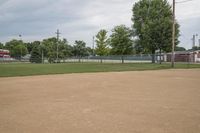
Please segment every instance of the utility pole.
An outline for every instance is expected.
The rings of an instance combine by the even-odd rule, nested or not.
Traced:
[[[199,42],[199,48],[200,46],[200,39],[198,40]]]
[[[56,55],[57,55],[56,59],[56,63],[58,63],[58,47],[59,41],[59,37],[61,33],[60,34],[59,30],[58,28],[56,33],[57,37],[57,46]]]
[[[173,20],[172,33],[172,48],[171,61],[171,67],[174,68],[174,61],[175,59],[174,54],[175,40],[175,0],[173,0]]]
[[[22,60],[22,46],[21,44],[20,51],[20,60]],[[20,33],[19,38],[21,42],[22,40],[22,35]]]
[[[196,38],[195,40],[195,35],[193,35],[192,40],[192,48],[195,47],[195,42]]]
[[[95,56],[94,53],[94,41],[95,37],[93,35],[93,47],[92,45],[93,52],[93,56]]]
[[[197,39],[197,48],[198,46],[198,34],[196,34],[195,42],[196,44],[196,37]]]
[[[195,33],[192,38],[192,48],[196,46],[196,36],[198,39],[198,34],[195,35]],[[199,41],[199,47],[200,45],[200,39]],[[197,42],[197,44],[198,44],[198,43]]]

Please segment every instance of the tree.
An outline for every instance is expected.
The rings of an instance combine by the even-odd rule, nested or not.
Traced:
[[[28,53],[26,46],[22,44],[18,45],[16,45],[13,49],[14,58],[15,57],[19,57],[20,59]]]
[[[96,36],[96,41],[95,39],[96,43],[96,47],[95,51],[97,55],[102,56],[108,55],[109,48],[108,47],[108,42],[107,31],[103,29],[101,30],[100,30]]]
[[[131,30],[127,27],[124,25],[119,25],[121,26],[116,26],[112,31],[112,33],[110,37],[110,43],[111,49],[111,53],[115,55],[121,55],[122,57],[122,63],[124,63],[124,55],[127,55],[132,53],[133,49],[133,42],[131,38],[132,36]]]
[[[58,46],[58,58],[60,59],[64,59],[65,57],[69,57],[73,55],[72,50],[73,52],[73,50],[72,46],[69,45],[67,39],[63,38],[65,39],[59,40],[57,43],[57,40],[54,36],[53,38],[49,38],[45,39],[42,41],[42,45],[44,45],[44,47],[43,51],[44,57],[48,58],[48,61],[51,63],[55,62],[55,61],[57,57],[57,44]]]
[[[79,58],[79,62],[80,62],[80,58],[84,56],[87,56],[86,43],[83,41],[77,40],[76,39],[75,44],[73,48],[73,54]]]
[[[43,52],[43,56],[47,58],[50,63],[54,63],[56,59],[57,55],[57,39],[54,37],[50,38],[48,38],[43,40],[42,42],[43,48],[44,46]]]
[[[22,57],[23,56],[27,54],[28,52],[26,45],[24,44],[22,40],[16,40],[14,39],[8,42],[6,42],[5,46],[6,47],[4,48],[9,50],[12,57],[19,58],[21,59]]]
[[[64,40],[60,40],[59,43],[59,48],[58,46],[59,50],[59,58],[63,59],[63,58],[72,56],[73,55],[72,52],[72,46],[69,45],[67,39],[62,39]]]
[[[108,43],[107,31],[103,29],[101,30],[100,30],[96,36],[96,41],[95,39],[96,43],[96,46],[95,53],[100,56],[103,56],[108,55],[109,52]],[[101,58],[101,62],[102,64],[102,60]]]
[[[176,46],[175,49],[175,51],[185,51],[187,50],[183,47]]]
[[[86,47],[86,56],[94,55],[93,54],[93,49],[90,47]]]
[[[196,50],[200,50],[200,47],[196,46],[193,46],[191,50],[195,51]]]
[[[41,53],[40,46],[36,46],[38,45],[34,46],[31,53],[30,62],[33,63],[42,63]]]
[[[137,44],[143,48],[148,52],[152,54],[152,63],[155,63],[155,57],[154,55],[156,50],[167,52],[171,51],[172,33],[172,11],[171,7],[167,1],[168,0],[141,0],[135,4],[132,9],[133,13],[132,22],[133,20],[133,27],[135,34],[136,35],[138,39]],[[179,41],[178,42],[179,32],[179,26],[177,22],[176,21],[175,32],[175,45],[178,45]]]
[[[35,46],[38,46],[42,43],[39,41],[33,41],[35,42],[31,42],[25,43],[26,46],[29,54],[31,54],[32,51]]]
[[[0,45],[0,49],[4,49],[4,46],[1,42]]]

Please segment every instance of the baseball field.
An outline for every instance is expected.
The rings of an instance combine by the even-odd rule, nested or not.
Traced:
[[[0,78],[0,133],[200,133],[200,127],[200,69],[166,69],[164,70],[134,71],[115,72],[83,73],[47,75],[37,76],[15,77],[9,77],[12,73]]]

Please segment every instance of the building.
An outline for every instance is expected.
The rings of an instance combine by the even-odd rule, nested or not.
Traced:
[[[0,58],[10,58],[10,54],[9,50],[0,49]]]
[[[200,50],[195,50],[197,51],[178,51],[174,52],[174,58],[175,62],[189,62],[200,63]],[[166,60],[167,62],[171,62],[171,53],[168,53],[164,56],[166,56]]]
[[[194,62],[199,63],[200,63],[200,50],[195,50],[197,51],[194,51],[193,56],[194,58],[193,57],[194,61]]]

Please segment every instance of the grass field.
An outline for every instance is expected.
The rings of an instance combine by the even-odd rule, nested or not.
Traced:
[[[115,72],[103,73],[92,73],[52,75],[4,78],[0,78],[0,133],[200,133],[200,91],[199,87],[200,69],[191,69],[185,70],[175,69],[169,70],[149,71]],[[56,68],[61,65],[70,68],[77,65],[71,64],[59,64]],[[139,69],[139,64],[127,64],[126,67],[137,66]],[[82,67],[90,64],[79,64]],[[100,67],[97,63],[95,67]],[[31,68],[32,65],[26,65]],[[110,65],[104,65],[110,68]],[[74,71],[78,68],[73,68]],[[93,63],[93,70],[95,70]]]
[[[170,64],[161,64],[139,63],[132,63],[122,64],[114,63],[116,64],[107,63],[103,64],[97,63],[75,63],[55,64],[19,64],[16,63],[12,64],[0,64],[0,77],[5,77],[22,76],[41,75],[53,74],[57,74],[76,73],[95,72],[106,72],[123,71],[127,71],[146,70],[152,70],[167,69],[171,69]],[[185,64],[176,64],[176,66],[175,68],[200,68],[200,64],[189,64],[191,65]]]

